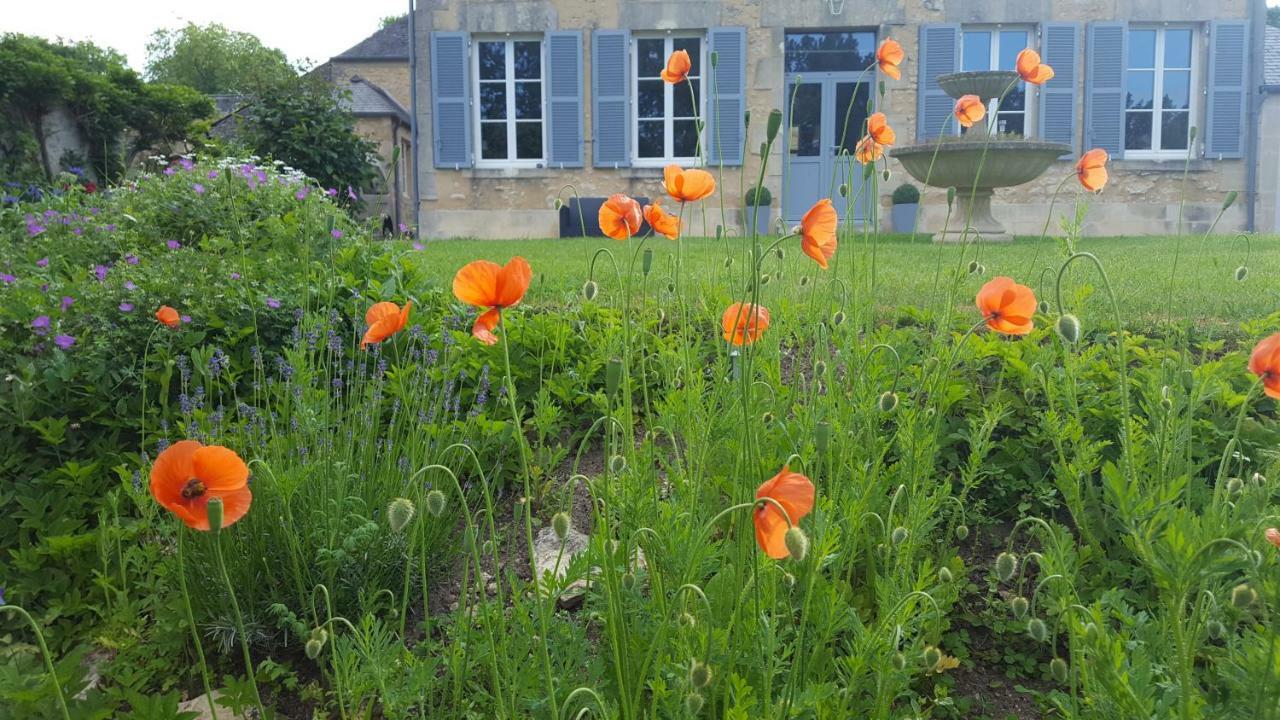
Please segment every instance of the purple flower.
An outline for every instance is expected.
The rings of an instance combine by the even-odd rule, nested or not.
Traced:
[[[138,265],[140,261],[138,257],[132,254],[127,254],[125,258],[126,263],[130,265]]]
[[[46,334],[51,324],[50,316],[44,315],[39,315],[31,321],[31,326],[36,334],[42,336]]]
[[[281,304],[280,300],[273,297],[268,297],[265,299],[265,303],[269,308],[276,309],[281,308]]]
[[[65,311],[74,304],[75,300],[73,297],[67,296],[62,296],[61,301],[61,309]]]
[[[6,284],[11,284],[16,282],[17,278],[11,274],[4,273],[0,275],[0,282],[4,282]]]
[[[219,175],[218,170],[210,170],[207,175],[208,179],[216,179]]]
[[[29,236],[33,237],[43,233],[46,229],[45,227],[33,221],[29,221],[26,226]]]
[[[295,191],[295,198],[299,201],[305,200],[308,196],[310,191],[308,187],[304,186]]]
[[[185,324],[192,322],[192,318],[188,315],[180,315],[180,321]]]
[[[98,264],[100,265],[95,265],[94,272],[95,275],[100,282],[105,280],[109,270],[109,266]]]
[[[192,187],[194,191],[198,196],[204,194],[205,190],[204,186],[200,183],[194,183]]]
[[[49,288],[49,284],[48,283],[44,283],[40,285],[40,289],[42,293],[47,293]]]
[[[47,267],[50,263],[49,257],[45,257],[36,261],[36,265],[40,267]]]
[[[177,171],[175,166],[171,165],[165,168],[164,173],[167,176],[173,176]]]
[[[172,239],[165,242],[169,250],[176,250],[182,247],[181,242]]]
[[[235,280],[239,280],[241,277],[240,273],[234,271],[230,273],[230,279]]]
[[[123,284],[124,289],[132,291],[136,289],[136,284],[130,280],[126,280]]]
[[[189,171],[194,168],[194,163],[188,158],[182,157],[184,158],[180,158],[179,162],[183,169]]]
[[[330,197],[336,197],[338,193],[337,188],[330,188],[326,190],[326,195]]]
[[[399,232],[402,234],[407,234],[409,230],[408,226],[404,223],[399,223],[398,226]]]
[[[76,339],[72,336],[63,334],[55,335],[54,341],[55,345],[64,350],[68,350],[76,343]]]
[[[78,236],[82,236],[84,232],[84,228],[77,226],[72,231],[74,235]]]
[[[414,250],[420,251],[424,249],[425,245],[421,242],[415,241],[412,246]]]
[[[344,236],[341,230],[335,228],[331,232],[332,238],[339,239]]]
[[[119,311],[127,313],[130,312],[134,309],[134,305],[132,303],[125,301],[127,302],[121,302],[118,307]]]
[[[105,225],[103,229],[109,233],[115,231],[117,227],[115,223],[110,223]]]
[[[353,189],[349,184],[347,190],[347,195],[350,199],[354,201],[358,199],[357,195]]]

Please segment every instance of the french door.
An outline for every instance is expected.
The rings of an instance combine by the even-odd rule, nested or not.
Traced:
[[[868,111],[871,73],[862,76],[862,82],[858,82],[859,73],[822,73],[788,77],[785,101],[787,107],[783,159],[784,186],[783,213],[788,224],[798,222],[805,212],[821,198],[830,197],[841,219],[845,219],[849,199],[853,201],[853,221],[860,223],[864,219],[863,168],[853,157],[855,148],[863,133]],[[839,197],[838,187],[848,183],[849,198]]]

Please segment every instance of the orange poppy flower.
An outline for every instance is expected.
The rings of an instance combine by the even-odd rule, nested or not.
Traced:
[[[644,206],[643,211],[644,217],[654,232],[663,235],[672,240],[676,240],[679,235],[681,219],[664,211],[656,200],[653,204]]]
[[[685,81],[692,67],[690,56],[686,50],[681,49],[673,52],[669,57],[665,68],[661,71],[660,75],[663,80],[670,84],[677,84]]]
[[[248,512],[252,499],[252,494],[247,485],[249,474],[248,465],[233,451],[223,446],[205,446],[197,441],[185,440],[172,444],[156,458],[151,470],[150,489],[153,496],[161,505],[173,513],[188,527],[202,531],[210,530],[207,505],[212,498],[221,498],[223,505],[222,528],[233,525]]]
[[[1094,148],[1083,154],[1077,162],[1076,171],[1079,181],[1084,188],[1093,192],[1099,192],[1104,188],[1108,180],[1108,173],[1106,167],[1109,157],[1107,151],[1101,148]]]
[[[876,112],[869,117],[867,123],[867,128],[868,134],[876,143],[886,146],[892,146],[896,141],[896,132],[888,125],[886,115],[882,112]]]
[[[598,212],[598,218],[601,229],[604,234],[616,240],[624,241],[640,232],[643,219],[641,207],[637,201],[623,194],[614,194],[607,199]]]
[[[869,135],[864,137],[856,144],[854,155],[856,160],[863,165],[867,165],[876,162],[882,158],[884,154],[884,147]]]
[[[155,312],[155,318],[161,323],[171,328],[178,327],[181,323],[180,315],[177,310],[167,305],[163,305]]]
[[[768,497],[783,507],[792,524],[796,524],[813,509],[815,498],[815,487],[805,475],[789,471],[785,465],[778,474],[759,486],[755,498],[759,500]],[[753,514],[756,540],[761,549],[772,559],[786,559],[790,554],[785,543],[785,536],[789,526],[781,511],[771,503],[763,502],[757,504]]]
[[[734,303],[727,308],[722,316],[722,327],[724,339],[736,346],[753,343],[761,337],[770,324],[770,313],[765,307],[748,303]]]
[[[1010,277],[999,276],[986,283],[979,291],[976,298],[976,304],[988,327],[994,331],[1010,335],[1026,335],[1034,328],[1032,318],[1036,310],[1037,302],[1033,292],[1029,287],[1015,283]]]
[[[1016,61],[1016,69],[1022,80],[1035,85],[1042,85],[1054,77],[1055,73],[1051,66],[1042,63],[1040,55],[1034,50],[1027,48],[1019,52]]]
[[[986,105],[978,96],[970,94],[963,96],[957,100],[954,110],[954,115],[963,127],[968,128],[981,121],[986,116]]]
[[[664,184],[669,195],[678,202],[694,202],[710,196],[715,191],[715,180],[713,175],[705,170],[697,169],[683,170],[677,165],[671,164],[664,167]]]
[[[361,341],[361,348],[366,350],[368,345],[380,343],[402,330],[405,326],[410,314],[411,302],[407,302],[403,308],[391,302],[379,302],[370,307],[365,316],[366,322],[369,326]]]
[[[896,40],[886,39],[877,50],[877,61],[880,71],[892,79],[897,80],[901,78],[900,66],[905,57],[902,46]]]
[[[1273,398],[1280,399],[1280,333],[1276,333],[1262,340],[1257,344],[1251,354],[1248,364],[1248,369],[1262,380],[1265,394]]]
[[[837,236],[838,216],[829,198],[823,198],[814,204],[803,216],[801,224],[802,241],[801,246],[802,251],[817,262],[824,270],[828,268],[828,260],[835,254],[837,247]]]
[[[499,340],[493,331],[500,322],[502,309],[517,305],[522,299],[531,281],[532,273],[529,263],[522,257],[516,255],[504,267],[489,261],[481,260],[470,262],[457,272],[453,281],[453,292],[458,299],[471,306],[490,308],[478,317],[472,328],[472,335],[483,343],[491,346]]]

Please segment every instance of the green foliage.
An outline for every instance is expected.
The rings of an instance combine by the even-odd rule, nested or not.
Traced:
[[[909,183],[904,183],[895,188],[891,196],[892,203],[896,205],[918,203],[920,199],[920,192],[915,186]]]
[[[760,206],[762,207],[771,205],[772,201],[772,194],[768,187],[762,186],[748,188],[746,192],[744,198],[745,205],[751,207]]]
[[[252,93],[293,79],[297,73],[280,50],[263,46],[260,40],[253,34],[231,30],[216,22],[203,26],[189,23],[179,29],[156,29],[147,45],[146,75],[153,81],[192,88],[204,94],[239,94]]]

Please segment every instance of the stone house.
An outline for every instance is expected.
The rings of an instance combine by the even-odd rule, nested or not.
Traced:
[[[1261,109],[1258,115],[1259,139],[1258,165],[1259,169],[1259,206],[1257,222],[1257,229],[1266,232],[1280,232],[1280,28],[1266,26],[1265,31],[1265,43]]]
[[[1091,204],[1084,231],[1096,235],[1176,233],[1186,172],[1184,229],[1206,230],[1230,190],[1241,196],[1218,225],[1219,232],[1275,229],[1280,122],[1261,127],[1263,114],[1280,115],[1280,99],[1262,92],[1280,90],[1263,68],[1265,0],[792,0],[418,0],[413,25],[416,72],[407,67],[409,24],[390,26],[330,62],[335,77],[371,81],[417,116],[419,231],[427,237],[555,237],[564,218],[554,201],[580,195],[585,207],[614,192],[657,198],[665,163],[695,164],[704,147],[712,167],[724,166],[721,193],[708,212],[707,232],[714,233],[723,200],[732,225],[742,202],[739,177],[749,186],[760,171],[767,113],[792,106],[763,175],[775,198],[772,211],[793,223],[813,200],[844,180],[838,156],[856,142],[859,128],[869,103],[887,113],[902,145],[956,130],[935,77],[958,70],[1011,69],[1018,50],[1035,47],[1058,73],[1045,87],[1019,86],[993,119],[1000,131],[1067,143],[1077,151],[1100,146],[1112,153],[1112,183]],[[1034,183],[996,192],[995,213],[1016,234],[1039,234],[1054,188],[1074,167],[1066,156]],[[661,83],[656,73],[674,49],[687,49],[693,58],[694,92]],[[899,41],[908,53],[900,81],[881,77],[874,63],[875,47],[888,37]],[[936,230],[946,211],[944,191],[924,188],[923,230]],[[879,187],[882,206],[895,185],[911,178],[891,159],[891,179]],[[853,211],[862,222],[872,217],[864,202]]]

